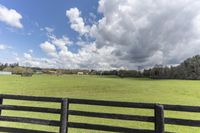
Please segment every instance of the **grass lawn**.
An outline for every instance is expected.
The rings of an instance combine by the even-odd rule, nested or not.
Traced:
[[[62,76],[40,75],[35,75],[32,77],[8,76],[0,76],[0,93],[9,94],[36,95],[37,96],[64,97],[77,98],[96,99],[121,101],[140,102],[159,103],[170,104],[193,105],[200,106],[200,81],[184,80],[155,80],[147,79],[125,78],[98,76],[88,76],[66,75]],[[136,128],[140,128],[153,129],[154,125],[150,123],[129,121],[114,120],[93,118],[71,116],[69,121],[75,121],[91,123],[96,123],[114,125],[118,126],[119,125]],[[88,106],[84,105],[78,106],[72,105],[69,109],[79,109],[89,111],[124,113],[125,114],[138,114],[151,116],[154,112],[151,110],[135,109],[131,109],[125,108],[123,109],[114,107]],[[10,115],[14,116],[18,115],[22,116],[33,117],[58,120],[60,116],[52,114],[32,113],[12,111],[3,111],[3,115]],[[200,120],[200,113],[186,113],[182,112],[165,111],[165,116],[170,117],[183,118],[194,119]],[[166,125],[166,130],[168,131],[184,133],[196,133],[200,132],[200,128],[182,126],[178,126]],[[58,131],[58,128],[50,128],[47,126],[43,126],[24,124],[20,124],[4,122],[0,122],[0,125],[9,126],[23,127],[35,129],[42,129],[52,131]],[[55,107],[59,108],[61,105],[55,104],[44,103],[21,101],[15,102],[11,100],[4,101],[6,104],[29,105],[36,106]],[[76,133],[86,133],[90,132],[92,133],[95,131],[69,129],[69,132]]]

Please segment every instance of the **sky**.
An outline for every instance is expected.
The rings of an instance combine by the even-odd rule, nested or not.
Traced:
[[[169,65],[174,65],[178,64],[187,58],[195,55],[200,54],[200,1],[194,0],[174,0],[170,2],[167,0],[90,0],[52,0],[48,1],[40,0],[0,0],[0,63],[18,63],[23,66],[39,67],[46,68],[87,69],[107,70],[116,69],[137,69],[139,66],[145,68],[151,67],[156,64]]]

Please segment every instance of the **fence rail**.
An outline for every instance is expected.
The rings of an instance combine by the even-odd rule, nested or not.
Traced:
[[[103,125],[91,124],[81,123],[69,122],[68,125],[69,123],[69,127],[74,128],[90,129],[94,130],[107,131],[117,132],[132,133],[154,133],[154,131],[145,129],[137,129],[129,128],[121,127],[113,126]]]
[[[200,127],[200,120],[192,120],[186,119],[172,118],[164,117],[164,110],[186,112],[200,112],[200,106],[189,106],[177,105],[161,104],[145,103],[123,102],[112,101],[94,100],[83,99],[65,98],[59,98],[30,96],[12,95],[0,94],[0,121],[16,122],[33,124],[44,125],[59,127],[60,130],[57,132],[63,133],[67,133],[69,128],[79,128],[84,129],[105,131],[120,132],[133,133],[131,132],[138,133],[166,133],[164,128],[166,124],[189,126]],[[144,129],[137,129],[125,127],[113,126],[108,125],[94,124],[74,122],[70,122],[68,119],[69,116],[81,116],[99,118],[113,119],[134,121],[149,122],[154,123],[154,130]],[[119,107],[126,108],[130,108],[149,109],[154,111],[154,116],[145,116],[128,114],[114,113],[93,112],[77,110],[72,110],[68,108],[70,104],[90,105],[101,106]],[[49,113],[49,115],[54,114],[60,114],[60,120],[47,120],[43,119],[33,118],[6,116],[2,115],[2,110],[8,110],[21,111],[34,112]],[[3,102],[5,99],[20,100],[34,101],[43,102],[51,102],[60,104],[60,108],[33,107],[29,106],[9,105],[4,105]],[[0,127],[0,132],[10,132],[15,133],[19,132],[28,133],[52,133],[52,132],[18,128],[12,127]]]
[[[105,106],[120,107],[135,108],[153,109],[154,109],[155,105],[156,104],[146,103],[141,103],[125,102],[109,101],[100,100],[96,100],[80,99],[75,99],[69,98],[69,103],[74,104],[79,104],[94,105]]]
[[[154,117],[148,116],[132,115],[120,114],[109,113],[105,113],[91,112],[83,111],[69,110],[68,113],[70,115],[80,116],[95,117],[100,118],[98,117],[103,118],[113,119],[126,120],[142,121],[145,122],[154,122],[155,118],[154,120]]]
[[[22,111],[37,112],[49,113],[60,114],[61,113],[61,109],[48,108],[40,107],[34,107],[22,106],[8,105],[0,105],[0,110],[11,110]]]
[[[63,98],[49,97],[45,97],[31,96],[16,95],[1,94],[0,93],[0,98],[4,99],[8,99],[21,100],[33,101],[48,102],[61,102]]]

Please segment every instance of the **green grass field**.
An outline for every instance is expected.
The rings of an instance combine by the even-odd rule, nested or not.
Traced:
[[[35,75],[32,77],[8,76],[0,76],[0,93],[7,94],[18,94],[27,95],[42,96],[59,97],[82,98],[91,99],[112,100],[119,101],[140,102],[157,103],[172,104],[191,105],[195,105],[200,106],[200,81],[184,80],[155,80],[147,79],[125,78],[98,76],[88,76],[66,75],[62,76],[40,75]],[[96,123],[114,125],[121,125],[129,127],[137,128],[141,128],[152,129],[154,125],[150,123],[129,121],[114,120],[93,118],[71,116],[69,121],[75,121],[91,123]],[[79,109],[89,111],[124,113],[125,114],[133,114],[146,115],[150,116],[154,114],[152,110],[135,109],[130,109],[126,108],[122,109],[114,107],[102,107],[81,105],[81,106],[74,105],[69,107],[72,109]],[[50,114],[34,113],[7,111],[3,111],[3,115],[10,115],[14,116],[18,115],[22,116],[33,117],[59,120],[59,115]],[[186,113],[182,112],[165,111],[165,116],[170,117],[182,118],[195,119],[200,120],[200,113]],[[178,126],[166,125],[166,130],[171,131],[183,133],[196,133],[200,132],[200,128],[182,126]],[[9,126],[23,127],[35,129],[42,129],[52,131],[58,131],[58,128],[51,128],[47,126],[41,126],[35,125],[31,126],[28,124],[21,124],[4,122],[0,122],[0,125]],[[56,104],[43,103],[22,101],[15,102],[11,100],[4,101],[6,104],[29,105],[36,106],[55,107],[59,108],[60,106]],[[69,132],[76,133],[92,133],[95,131],[69,129]]]

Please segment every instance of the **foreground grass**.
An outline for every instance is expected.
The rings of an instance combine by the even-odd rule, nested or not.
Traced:
[[[63,76],[35,75],[32,77],[8,76],[0,76],[0,93],[9,94],[36,95],[35,96],[63,97],[78,98],[94,99],[107,100],[124,101],[137,102],[143,102],[156,103],[190,105],[200,105],[200,81],[184,80],[155,80],[147,79],[125,78],[112,77],[90,76],[65,75]],[[124,126],[136,128],[140,128],[153,129],[153,124],[149,123],[128,121],[115,120],[80,117],[76,117],[72,116],[74,117],[70,117],[70,121],[75,121],[91,123],[110,124],[108,125]],[[154,111],[150,110],[134,109],[123,108],[123,109],[111,107],[81,106],[77,106],[73,105],[75,106],[70,106],[70,109],[76,109],[92,111],[105,112],[113,112],[117,113],[147,115],[152,116]],[[59,115],[36,113],[16,112],[12,111],[3,111],[3,115],[10,115],[14,116],[19,115],[24,116],[59,120]],[[200,128],[181,126],[175,126],[167,125],[166,128],[167,131],[171,131],[183,133],[186,132],[192,133],[196,133],[200,132]],[[170,111],[166,111],[164,116],[180,118],[196,119],[200,119],[200,114],[196,113],[181,113]],[[52,131],[58,131],[58,128],[51,128],[47,126],[41,126],[35,125],[31,126],[28,124],[21,124],[4,122],[0,122],[0,125],[23,127],[37,129],[41,128],[42,129]],[[26,101],[15,102],[11,100],[4,101],[7,104],[13,104],[37,106],[54,107],[60,108],[60,105],[56,104],[52,104],[33,102],[24,102]],[[70,129],[70,132],[84,133],[90,132],[86,130],[80,130]]]

